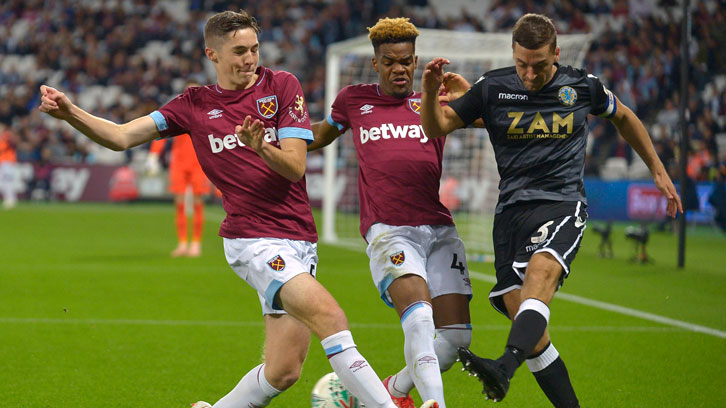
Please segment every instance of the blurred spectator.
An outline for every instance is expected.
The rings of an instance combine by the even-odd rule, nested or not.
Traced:
[[[172,14],[158,1],[102,2],[99,8],[91,2],[3,0],[0,7],[0,123],[9,126],[17,136],[15,148],[18,161],[40,161],[46,147],[50,152],[50,162],[88,162],[92,161],[129,162],[133,157],[96,151],[74,131],[47,125],[36,109],[38,84],[47,83],[60,87],[91,112],[119,121],[145,114],[183,90],[184,77],[208,84],[212,70],[203,61],[202,28],[209,13],[240,8],[239,2],[219,0],[189,0],[187,10],[177,8]],[[329,44],[363,34],[380,17],[410,16],[419,27],[472,31],[510,31],[514,22],[526,12],[545,13],[558,22],[561,33],[593,32],[593,41],[583,63],[641,117],[652,134],[664,162],[673,160],[674,143],[680,136],[679,110],[680,52],[680,23],[677,2],[624,0],[490,0],[488,12],[479,15],[462,8],[457,15],[439,16],[432,2],[446,8],[445,0],[380,0],[369,2],[298,0],[263,1],[248,0],[242,6],[259,19],[265,46],[261,50],[261,64],[291,71],[299,77],[312,117],[322,117],[325,110],[325,51]],[[717,80],[726,73],[726,53],[720,51],[726,41],[726,2],[722,0],[697,1],[693,8],[689,111],[694,138],[704,142],[696,147],[709,153],[692,152],[698,180],[713,177],[715,158],[720,156],[717,139],[726,121],[726,80]],[[628,155],[616,141],[615,128],[594,126],[586,172],[596,174],[608,157]],[[703,156],[711,156],[711,162],[704,163]]]

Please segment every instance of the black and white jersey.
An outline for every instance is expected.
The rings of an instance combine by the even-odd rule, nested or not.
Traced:
[[[513,66],[491,71],[482,76],[466,94],[449,105],[468,126],[478,118],[483,119],[493,145],[500,178],[500,193],[496,212],[500,213],[503,208],[514,203],[538,200],[569,201],[585,201],[583,178],[586,142],[588,133],[588,113],[608,118],[615,114],[617,105],[614,95],[604,87],[597,77],[589,74],[584,70],[560,65],[549,83],[538,92],[530,92],[524,87]]]

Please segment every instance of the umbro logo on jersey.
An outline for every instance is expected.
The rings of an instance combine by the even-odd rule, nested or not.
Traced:
[[[372,113],[372,108],[373,110],[374,106],[369,104],[367,104],[360,107],[361,115]]]
[[[217,109],[216,109],[209,111],[207,114],[209,115],[209,119],[213,119],[217,118],[222,117],[222,112],[224,111]]]

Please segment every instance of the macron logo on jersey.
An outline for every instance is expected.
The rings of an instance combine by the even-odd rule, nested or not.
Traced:
[[[214,110],[208,112],[207,114],[209,115],[209,119],[213,119],[217,118],[222,117],[222,113],[223,111],[218,109],[214,109]]]
[[[401,139],[405,138],[420,139],[420,143],[425,143],[429,140],[425,134],[421,125],[413,125],[395,126],[391,123],[381,124],[381,127],[373,127],[369,129],[360,128],[360,136],[361,144],[365,144],[369,141],[377,141],[381,139]]]
[[[528,96],[527,95],[517,94],[503,93],[499,93],[498,98],[498,99],[513,100],[524,100],[524,101],[528,100]]]
[[[221,152],[225,149],[234,149],[239,146],[241,147],[246,146],[233,134],[229,134],[219,138],[215,137],[213,134],[209,134],[208,137],[211,147],[212,153],[216,154]],[[276,128],[265,128],[265,132],[264,141],[269,143],[278,140]]]
[[[360,107],[361,115],[369,114],[372,113],[372,108],[373,110],[374,106],[369,104],[367,104]]]

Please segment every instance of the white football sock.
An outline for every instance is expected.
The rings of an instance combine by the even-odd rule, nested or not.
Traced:
[[[436,329],[436,336],[434,340],[434,347],[438,359],[441,372],[447,371],[456,362],[457,356],[456,351],[458,347],[467,347],[471,344],[472,328],[471,324],[454,324],[445,326]],[[396,397],[405,397],[415,386],[406,366],[401,371],[394,375],[392,377],[388,384],[388,389],[391,394]]]
[[[443,386],[439,364],[434,345],[435,330],[432,307],[428,302],[421,301],[410,304],[402,313],[401,322],[405,336],[404,353],[408,371],[421,397],[424,401],[432,399],[438,402],[441,408],[445,408]]]
[[[526,362],[530,371],[534,373],[545,369],[546,368],[559,357],[559,353],[552,343],[550,343],[549,346],[536,357],[527,359]]]
[[[396,408],[378,376],[362,355],[358,351],[349,330],[345,330],[332,335],[322,340],[321,343],[332,367],[345,387],[355,395],[366,407],[377,408]]]
[[[242,379],[233,390],[212,406],[215,408],[240,408],[252,406],[263,407],[267,406],[273,398],[282,392],[276,389],[267,382],[264,373],[265,364],[263,363],[249,371]]]
[[[434,341],[434,345],[439,362],[440,370],[444,372],[450,369],[457,359],[457,349],[460,347],[469,347],[472,336],[472,328],[471,324],[453,324],[436,329],[436,337]]]

